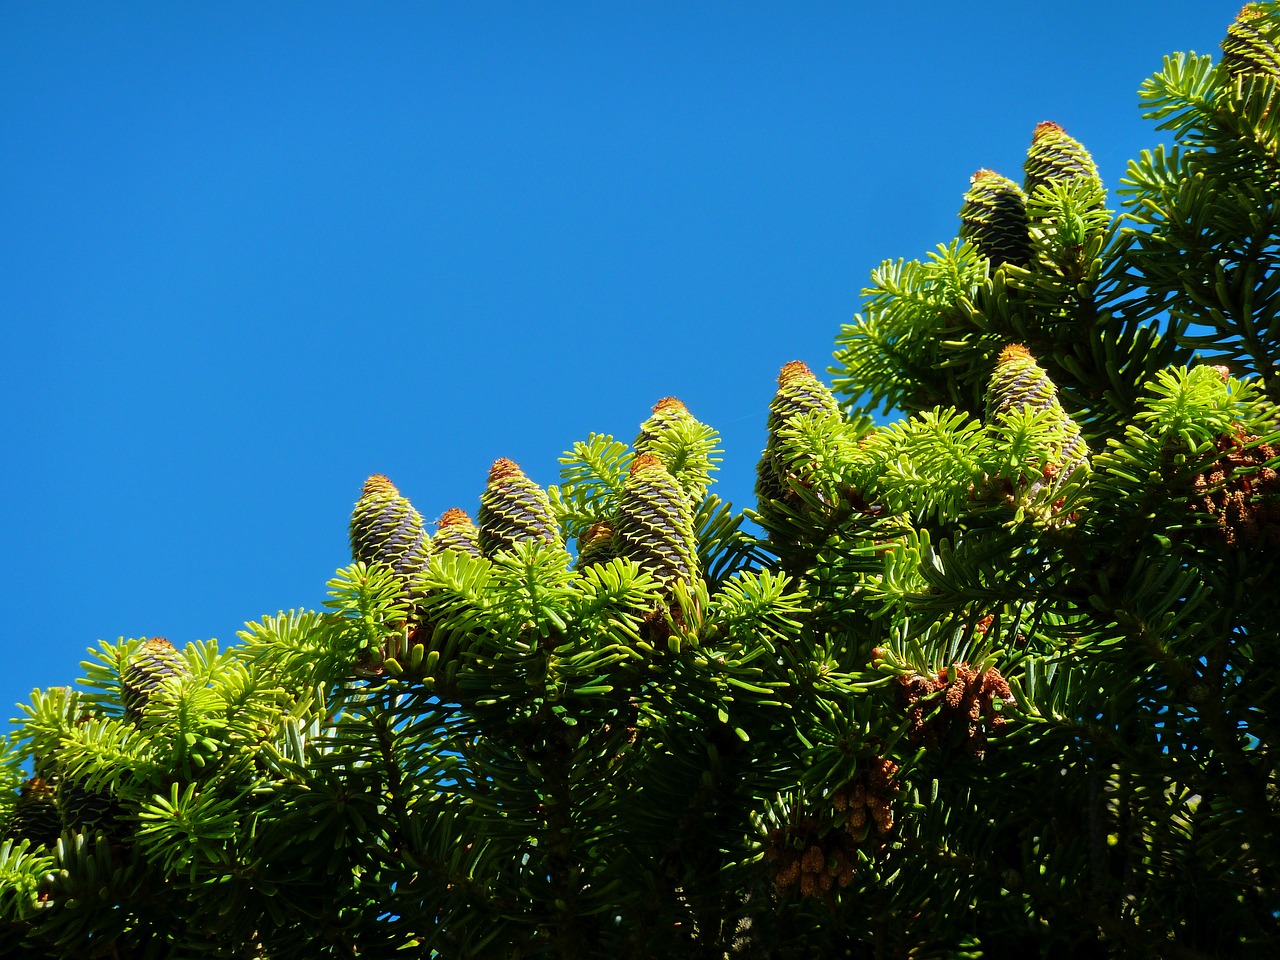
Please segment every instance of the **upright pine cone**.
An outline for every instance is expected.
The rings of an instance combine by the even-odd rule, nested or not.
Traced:
[[[792,465],[783,461],[778,452],[780,433],[788,422],[805,413],[839,413],[839,405],[827,387],[819,381],[802,361],[792,361],[783,366],[778,378],[778,388],[770,405],[770,411],[767,421],[767,442],[758,465],[756,490],[762,512],[767,511],[768,501],[784,501],[792,499],[787,481]]]
[[[479,515],[479,546],[484,556],[490,557],[525,540],[541,540],[549,544],[558,544],[561,539],[560,529],[552,513],[546,493],[523,473],[517,464],[506,458],[496,460],[490,470],[487,489],[481,497]]]
[[[619,546],[612,526],[604,522],[597,522],[578,538],[578,559],[576,567],[580,572],[589,566],[606,563],[619,556]]]
[[[431,542],[431,553],[438,555],[446,550],[455,550],[476,557],[481,555],[478,529],[468,514],[459,508],[450,508],[441,516],[437,530]]]
[[[989,421],[1004,413],[1026,410],[1037,412],[1049,410],[1058,434],[1057,455],[1053,463],[1046,465],[1046,480],[1053,481],[1050,486],[1056,490],[1076,469],[1089,463],[1089,451],[1078,426],[1059,403],[1056,386],[1043,368],[1039,366],[1024,345],[1017,344],[1006,347],[1000,354],[988,385],[986,397]]]
[[[1019,343],[1004,348],[998,357],[996,366],[988,385],[986,398],[989,419],[999,414],[1029,408],[1037,412],[1047,409],[1057,402],[1057,388],[1044,370],[1036,362],[1026,347]]]
[[[15,840],[28,839],[32,844],[54,845],[62,831],[62,824],[55,797],[54,786],[44,778],[37,776],[28,780],[22,785],[13,816],[7,826],[5,833],[7,838]]]
[[[1068,135],[1059,124],[1047,121],[1039,124],[1035,129],[1024,167],[1025,172],[1024,191],[1028,198],[1033,198],[1039,188],[1050,184],[1083,178],[1093,181],[1098,187],[1100,195],[1102,187],[1097,168],[1091,156],[1081,143]]]
[[[655,405],[649,418],[641,425],[640,432],[632,445],[637,454],[651,453],[654,443],[675,424],[695,420],[682,402],[674,397],[665,397]]]
[[[669,584],[675,581],[689,582],[697,571],[696,545],[691,507],[687,497],[658,458],[650,454],[642,454],[633,460],[628,477],[619,500],[619,518],[615,533],[620,554],[637,562],[660,581]]]
[[[185,659],[166,638],[155,637],[148,640],[136,651],[121,670],[122,701],[127,717],[135,721],[141,718],[152,696],[167,678],[186,675],[189,671]]]
[[[1261,4],[1251,3],[1245,5],[1230,26],[1221,45],[1223,52],[1221,64],[1234,80],[1255,76],[1267,76],[1280,78],[1280,52],[1277,48],[1277,35],[1280,31],[1276,22],[1268,17]]]
[[[715,435],[709,431],[701,437],[697,428],[703,427],[677,398],[665,397],[653,407],[651,416],[643,423],[633,445],[636,454],[653,454],[658,456],[694,504],[701,503],[708,490],[711,471],[715,469],[709,446],[692,439]],[[680,427],[692,428],[681,432]]]
[[[385,475],[372,475],[364,484],[361,496],[355,505],[350,523],[350,537],[353,559],[370,565],[382,564],[391,568],[406,586],[414,576],[425,569],[429,560],[430,546],[421,516]]]
[[[123,828],[124,808],[110,792],[90,791],[82,781],[74,781],[63,778],[59,780],[57,789],[62,818],[68,830],[90,836],[101,833],[113,840],[122,840],[125,833]]]
[[[1028,223],[1024,193],[1013,181],[990,170],[982,169],[972,175],[959,215],[961,220],[960,237],[971,241],[980,253],[989,260],[992,270],[1006,263],[1024,265],[1030,262],[1032,255],[1028,234]]]

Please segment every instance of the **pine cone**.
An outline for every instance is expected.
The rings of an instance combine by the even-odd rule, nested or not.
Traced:
[[[1025,266],[1032,258],[1024,193],[1014,182],[993,171],[983,169],[973,175],[959,215],[961,220],[960,237],[970,240],[981,254],[988,259],[993,270],[1006,263]]]
[[[620,555],[636,560],[642,567],[664,583],[676,581],[689,582],[698,568],[691,507],[684,493],[659,460],[651,454],[642,454],[634,459],[619,501],[619,517],[616,532]]]
[[[56,802],[53,784],[39,776],[27,780],[22,786],[14,814],[6,828],[5,834],[7,838],[15,840],[26,839],[33,844],[51,846],[56,842],[62,831],[62,825]]]
[[[431,553],[436,556],[446,550],[455,550],[476,557],[481,556],[478,528],[467,513],[459,508],[450,508],[441,516],[437,530],[431,541]]]
[[[839,405],[827,387],[816,378],[806,364],[800,361],[793,361],[783,366],[778,378],[778,388],[771,403],[767,424],[767,442],[758,465],[756,492],[759,498],[761,513],[767,512],[769,501],[789,501],[793,499],[787,480],[793,464],[783,462],[778,453],[779,435],[788,422],[805,413],[839,413]]]
[[[407,587],[412,578],[427,568],[430,546],[421,516],[385,475],[372,475],[364,485],[361,496],[355,505],[350,524],[350,537],[353,559],[370,565],[381,564],[390,567]]]
[[[700,435],[697,428],[706,426],[696,420],[681,401],[673,397],[665,397],[653,407],[651,416],[643,423],[633,445],[636,455],[651,454],[658,456],[694,504],[700,503],[707,493],[711,471],[715,469],[712,451],[700,443],[689,444],[689,440]],[[707,430],[699,439],[714,437],[714,432]]]
[[[141,718],[150,699],[168,677],[185,676],[189,672],[185,659],[166,638],[155,637],[148,640],[136,651],[121,671],[122,700],[126,715],[130,719],[136,721]]]
[[[481,497],[478,542],[483,555],[489,558],[526,540],[541,540],[549,544],[558,544],[561,538],[560,529],[552,514],[546,492],[526,477],[517,464],[506,458],[496,460],[490,471],[487,489]]]
[[[1244,6],[1228,29],[1221,45],[1223,52],[1221,64],[1233,79],[1242,79],[1254,76],[1267,76],[1280,78],[1280,52],[1276,45],[1277,25],[1267,15],[1261,4],[1251,3]]]
[[[1028,409],[1036,412],[1051,411],[1059,437],[1057,454],[1052,462],[1046,465],[1045,481],[1056,491],[1078,468],[1089,464],[1089,451],[1078,426],[1064,410],[1058,400],[1056,386],[1024,346],[1015,344],[1007,347],[1000,354],[988,385],[986,397],[989,419],[994,420],[998,415]]]
[[[641,426],[640,431],[633,444],[636,454],[650,453],[655,442],[675,424],[694,420],[685,405],[676,397],[665,397],[653,406],[651,415]]]
[[[600,522],[593,524],[578,540],[578,559],[576,567],[580,572],[589,566],[606,563],[618,556],[620,548],[613,529],[608,523]]]
[[[1057,391],[1056,386],[1023,345],[1015,344],[1004,348],[1000,354],[988,387],[986,399],[989,419],[999,414],[1029,408],[1037,412],[1048,409],[1057,402]]]
[[[58,784],[57,790],[62,819],[68,830],[90,836],[100,833],[113,840],[119,841],[124,838],[125,832],[122,828],[123,807],[110,792],[90,791],[83,782],[61,779]]]
[[[1102,185],[1096,165],[1087,150],[1076,140],[1068,135],[1058,124],[1046,121],[1036,127],[1024,166],[1025,178],[1023,187],[1026,197],[1033,198],[1037,190],[1050,184],[1084,178],[1096,182],[1101,196]]]

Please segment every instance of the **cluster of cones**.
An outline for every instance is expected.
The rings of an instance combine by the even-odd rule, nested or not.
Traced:
[[[444,512],[434,536],[427,533],[421,515],[386,476],[375,475],[367,479],[349,524],[353,560],[392,569],[403,585],[405,597],[413,598],[415,581],[427,570],[433,558],[451,550],[490,559],[530,541],[564,549],[564,534],[552,508],[548,494],[509,459],[501,458],[492,464],[476,521],[458,507]],[[701,427],[678,398],[661,399],[642,426],[634,445],[635,454],[617,499],[615,515],[594,523],[578,539],[577,570],[623,558],[634,560],[669,591],[678,582],[688,584],[699,574],[694,523],[696,501],[706,489],[697,477],[675,476],[662,455],[679,432]],[[405,644],[402,638],[392,637],[382,659],[386,661]],[[408,624],[411,642],[430,636],[421,624]],[[362,672],[378,673],[377,662],[361,665]],[[655,611],[655,622],[664,619]]]
[[[930,748],[945,744],[958,731],[969,753],[979,758],[984,755],[989,733],[1000,731],[1007,724],[996,705],[1014,702],[1009,684],[995,667],[977,670],[962,662],[940,671],[933,677],[912,673],[899,678],[899,697],[907,711],[910,742]]]
[[[1258,442],[1258,437],[1245,435],[1242,429],[1219,437],[1216,443],[1220,458],[1194,478],[1191,510],[1214,521],[1222,539],[1228,547],[1250,546],[1263,542],[1275,543],[1280,536],[1280,473],[1265,465],[1276,457],[1276,451],[1270,444]]]
[[[893,800],[899,788],[895,781],[899,766],[887,758],[875,757],[866,761],[856,777],[829,795],[830,808],[819,815],[813,811],[802,814],[786,827],[775,828],[770,835],[765,855],[772,865],[774,887],[780,896],[795,888],[805,897],[827,897],[837,888],[845,888],[855,880],[860,847],[874,825],[877,842],[883,842],[894,828]]]
[[[104,833],[114,844],[126,841],[121,828],[125,811],[111,791],[91,789],[83,779],[69,775],[56,756],[37,757],[36,774],[22,784],[14,811],[4,830],[5,839],[27,840],[36,845],[52,846],[65,831],[90,836]],[[168,679],[187,675],[190,669],[185,657],[166,638],[154,637],[145,641],[121,668],[121,699],[127,720],[138,724],[143,718],[148,705]],[[91,717],[84,713],[77,722],[85,722]]]

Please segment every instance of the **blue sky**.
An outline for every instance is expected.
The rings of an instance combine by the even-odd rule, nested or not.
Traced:
[[[853,317],[870,270],[885,258],[918,257],[955,235],[960,200],[973,170],[988,166],[1016,179],[1035,123],[1054,119],[1089,147],[1113,190],[1128,159],[1166,139],[1137,110],[1136,88],[1173,50],[1215,52],[1241,1],[1023,3],[836,4],[6,4],[0,16],[0,343],[5,371],[0,549],[9,562],[0,589],[1,705],[27,700],[32,688],[72,682],[87,647],[125,635],[231,639],[247,618],[323,603],[327,578],[348,561],[348,513],[369,473],[387,473],[429,520],[455,505],[474,513],[490,462],[506,455],[542,485],[557,481],[559,453],[594,430],[629,440],[655,400],[674,394],[725,437],[719,494],[747,506],[777,368],[795,358],[824,370],[840,325]]]

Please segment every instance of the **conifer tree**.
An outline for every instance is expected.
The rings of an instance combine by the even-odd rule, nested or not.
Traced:
[[[786,364],[768,412],[754,508],[743,514],[711,493],[719,438],[676,399],[660,400],[631,445],[597,433],[565,453],[560,483],[544,489],[509,460],[496,461],[474,516],[451,507],[434,532],[385,476],[369,479],[349,521],[354,562],[334,574],[324,611],[292,611],[246,625],[236,646],[126,639],[94,649],[79,687],[37,691],[0,751],[0,956],[104,958],[231,957],[668,958],[1248,957],[1280,954],[1280,785],[1276,780],[1280,486],[1280,332],[1280,69],[1280,2],[1250,3],[1227,31],[1222,58],[1174,56],[1141,89],[1145,111],[1175,141],[1132,162],[1113,212],[1087,149],[1055,123],[1033,131],[1022,181],[980,170],[959,202],[959,236],[921,261],[882,263],[858,315],[838,336],[830,389],[802,363]]]

